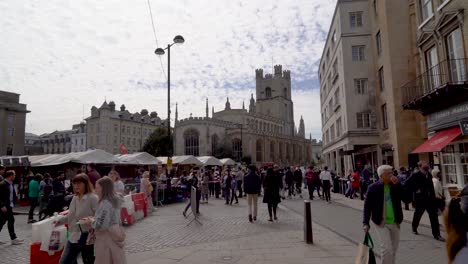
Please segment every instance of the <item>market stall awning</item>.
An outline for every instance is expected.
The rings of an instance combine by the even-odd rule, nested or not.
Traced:
[[[137,165],[155,165],[162,164],[162,161],[158,159],[150,154],[146,152],[136,152],[138,153],[126,154],[121,154],[115,155],[118,159],[120,164]]]
[[[201,156],[196,158],[205,166],[222,166],[223,164],[220,160],[212,156]]]
[[[461,135],[461,131],[460,127],[456,126],[458,127],[454,127],[437,132],[437,133],[421,145],[415,149],[412,153],[436,152],[440,152],[440,151],[451,142]]]
[[[225,165],[232,166],[236,164],[237,163],[233,160],[229,158],[224,158],[226,159],[222,159],[220,160],[223,165]]]
[[[196,157],[189,155],[185,155],[187,156],[173,156],[172,159],[172,164],[187,165],[203,165]],[[167,157],[157,157],[158,160],[161,160],[162,164],[166,165],[167,163]]]
[[[103,150],[98,149],[88,150],[84,152],[75,152],[64,154],[55,154],[32,156],[28,156],[32,167],[47,166],[51,166],[64,164],[70,162],[81,164],[87,164],[91,163],[100,164],[116,164],[119,162],[118,158],[111,154]]]

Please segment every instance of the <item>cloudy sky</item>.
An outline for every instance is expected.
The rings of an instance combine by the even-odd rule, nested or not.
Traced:
[[[119,107],[123,102],[132,113],[144,108],[158,113],[162,117],[167,116],[167,57],[158,58],[153,52],[157,45],[153,31],[147,0],[76,0],[18,0],[12,1],[0,0],[0,89],[21,94],[21,102],[27,104],[30,111],[27,118],[26,131],[39,134],[69,128],[89,115],[92,105],[100,106],[105,99],[115,101]],[[312,133],[313,137],[321,137],[320,127],[319,86],[317,75],[318,64],[335,5],[336,0],[251,0],[247,1],[205,0],[149,0],[154,19],[157,39],[159,46],[167,45],[175,35],[182,35],[187,42],[171,49],[171,105],[179,104],[179,118],[205,115],[205,97],[216,110],[222,110],[228,95],[233,108],[240,108],[244,100],[247,107],[250,95],[255,89],[255,68],[264,68],[264,73],[271,73],[272,64],[282,64],[284,69],[291,69],[296,125],[303,114],[307,133]]]

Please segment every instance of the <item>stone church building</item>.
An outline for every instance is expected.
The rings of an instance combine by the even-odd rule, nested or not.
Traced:
[[[256,69],[256,101],[252,93],[248,110],[243,104],[241,109],[232,109],[228,97],[225,105],[225,109],[214,113],[214,107],[210,118],[209,113],[208,98],[206,102],[206,117],[194,117],[178,120],[177,106],[176,105],[174,155],[186,155],[203,156],[208,155],[217,156],[219,148],[228,148],[234,160],[240,161],[244,158],[251,158],[252,163],[260,164],[270,162],[282,165],[308,165],[311,160],[311,140],[305,138],[305,131],[304,122],[301,116],[299,127],[297,128],[294,122],[294,108],[291,93],[291,76],[288,70],[282,71],[282,65],[275,65],[273,74],[263,74],[263,69]]]

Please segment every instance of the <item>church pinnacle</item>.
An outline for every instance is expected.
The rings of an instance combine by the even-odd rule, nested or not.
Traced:
[[[229,97],[227,97],[227,100],[225,106],[225,110],[231,110],[230,102],[229,101]]]
[[[206,116],[208,119],[209,115],[209,109],[208,102],[208,98],[206,98]]]

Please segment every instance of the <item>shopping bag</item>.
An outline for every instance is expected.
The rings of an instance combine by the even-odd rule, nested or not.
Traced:
[[[355,264],[376,264],[376,261],[375,256],[373,250],[374,246],[373,241],[371,237],[369,232],[367,232],[364,239],[363,243],[358,245],[358,253],[355,260]]]

